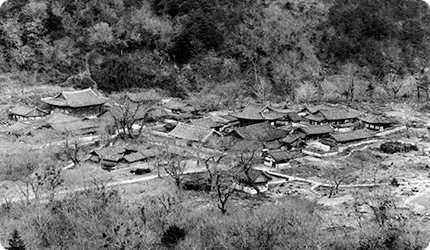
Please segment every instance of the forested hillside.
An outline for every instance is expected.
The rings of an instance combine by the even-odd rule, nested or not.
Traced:
[[[296,100],[318,98],[372,98],[411,94],[417,79],[422,81],[423,70],[428,66],[430,51],[430,12],[427,4],[420,0],[389,0],[383,1],[359,0],[170,0],[9,0],[1,7],[0,46],[1,50],[0,67],[3,72],[19,72],[23,81],[56,84],[66,82],[77,87],[95,86],[108,92],[137,87],[160,87],[178,96],[219,96],[227,99],[242,95],[264,100],[271,96]]]

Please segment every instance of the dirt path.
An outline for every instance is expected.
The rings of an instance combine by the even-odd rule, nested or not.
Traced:
[[[268,170],[267,167],[260,166],[255,168],[259,170],[265,171],[269,174],[277,177],[286,179],[289,182],[295,181],[307,183],[311,185],[310,191],[316,194],[322,195],[316,190],[321,187],[326,188],[331,188],[333,185],[329,183],[324,183],[316,181],[298,177],[282,174]],[[350,188],[365,188],[383,186],[387,186],[391,183],[364,183],[362,184],[351,184],[339,185],[339,189]],[[408,186],[420,184],[430,184],[430,180],[419,180],[417,181],[406,181],[398,182],[399,185],[404,186]],[[412,196],[405,200],[405,202],[410,204],[413,200],[420,196],[430,194],[430,186],[425,192]]]
[[[150,175],[132,179],[106,183],[105,187],[113,187],[123,185],[127,185],[145,182],[158,178],[158,174],[153,174],[155,175]],[[4,197],[0,202],[0,206],[8,203],[23,202],[30,201],[35,199],[35,194],[31,194],[28,198],[23,195],[16,195],[9,197]],[[59,191],[55,193],[55,198],[60,199],[65,197],[70,194],[84,191],[95,187],[81,187],[73,189]],[[207,170],[201,167],[202,168],[190,168],[183,173],[188,174],[204,172]],[[49,198],[50,194],[44,194],[39,196],[40,202],[47,202]],[[162,177],[168,177],[168,174],[164,173],[159,176]]]

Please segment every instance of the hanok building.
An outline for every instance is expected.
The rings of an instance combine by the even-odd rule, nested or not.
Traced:
[[[314,114],[321,110],[326,110],[337,109],[337,107],[326,105],[314,105],[312,106],[308,106],[300,110],[298,113],[299,116],[308,116],[306,115]]]
[[[261,114],[265,111],[268,111],[269,104],[258,104],[250,102],[241,112],[233,113],[229,115],[232,116],[238,119],[240,123],[241,126],[245,126],[264,122],[266,121],[266,118]]]
[[[60,94],[54,97],[43,98],[42,101],[50,106],[51,111],[58,111],[63,112],[68,114],[72,114],[80,116],[95,116],[103,112],[103,107],[107,100],[104,98],[98,96],[92,89],[88,88],[88,89],[72,91],[64,91]]]
[[[306,116],[306,119],[308,119],[310,124],[313,125],[319,125],[328,124],[334,126],[339,126],[345,124],[352,124],[357,121],[358,115],[355,111],[348,110],[339,108],[340,109],[321,109],[316,112],[316,113]]]
[[[277,150],[275,151],[269,151],[265,153],[264,161],[264,165],[278,169],[284,167],[288,167],[289,165],[290,160],[296,158],[300,155],[300,152],[296,151],[291,151]]]
[[[212,117],[212,120],[216,122],[221,125],[221,129],[220,127],[219,131],[225,133],[231,132],[231,129],[240,125],[240,124],[239,120],[235,117],[228,115],[217,115]]]
[[[31,120],[36,120],[41,119],[49,114],[49,112],[38,108],[37,107],[21,106],[17,106],[9,110],[9,119],[14,120],[22,121]]]
[[[284,139],[282,139],[283,146],[285,146],[288,150],[301,148],[306,146],[306,144],[303,140],[303,139],[298,136],[292,134],[288,134]],[[304,134],[302,134],[302,137],[304,137]]]
[[[281,129],[278,129],[274,127],[267,122],[265,122],[237,128],[232,132],[236,135],[245,140],[261,142],[269,142],[281,139],[285,137],[288,133],[289,132]]]
[[[169,134],[170,136],[187,141],[192,143],[195,142],[199,142],[204,144],[208,147],[215,148],[219,145],[222,137],[222,134],[212,129],[198,127],[196,126],[179,123]]]
[[[358,142],[366,139],[373,138],[371,137],[375,136],[366,129],[359,129],[361,130],[356,130],[348,132],[342,133],[334,133],[329,136],[321,142],[326,143],[332,145],[341,145],[345,144]]]
[[[372,130],[382,131],[395,125],[397,122],[394,118],[381,115],[367,115],[369,116],[361,117],[359,118],[365,128]]]
[[[308,142],[318,140],[328,135],[333,132],[333,129],[328,125],[324,125],[320,126],[315,126],[303,127],[297,128],[293,134],[294,135]]]

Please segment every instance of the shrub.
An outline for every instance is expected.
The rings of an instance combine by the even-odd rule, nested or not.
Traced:
[[[164,233],[161,239],[161,243],[165,246],[168,247],[173,247],[178,244],[179,241],[183,239],[186,235],[186,231],[183,229],[175,225],[170,225]]]
[[[400,142],[388,142],[381,144],[380,148],[381,152],[387,153],[388,154],[392,154],[400,152],[405,153],[412,151],[417,151],[418,149],[419,148],[415,145],[402,143]]]

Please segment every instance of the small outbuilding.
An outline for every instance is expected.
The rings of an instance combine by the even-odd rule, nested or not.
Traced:
[[[41,119],[48,115],[50,113],[37,107],[24,106],[20,105],[9,110],[9,119],[14,120],[20,121],[35,120]]]

